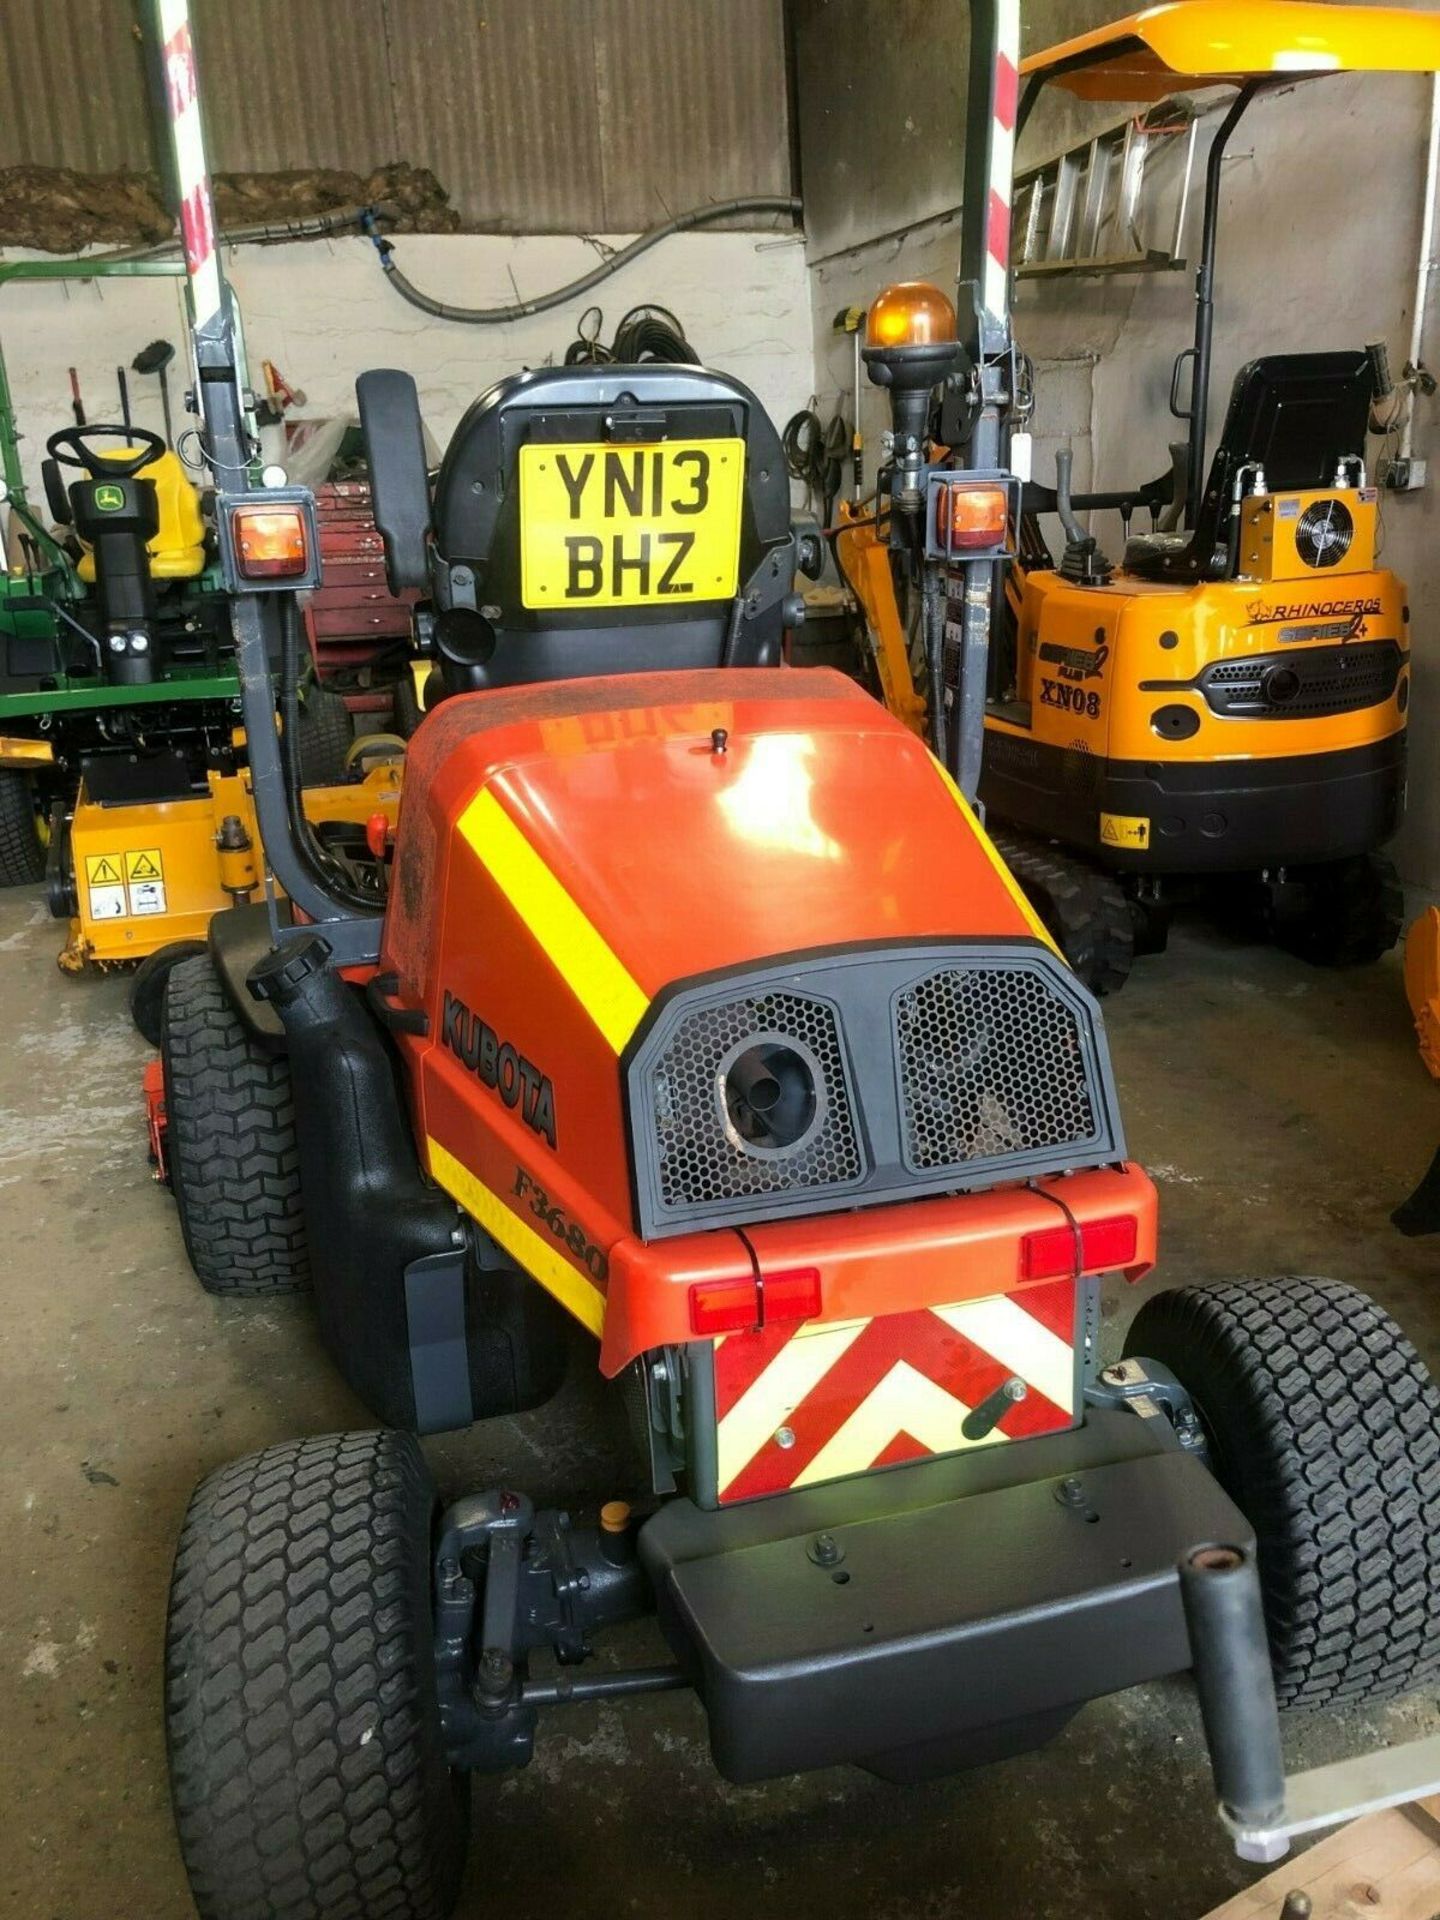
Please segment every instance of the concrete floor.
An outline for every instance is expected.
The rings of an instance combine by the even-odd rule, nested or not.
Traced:
[[[0,896],[0,1214],[9,1253],[0,1351],[0,1911],[45,1920],[177,1919],[191,1912],[168,1813],[160,1708],[161,1637],[171,1549],[192,1483],[212,1466],[267,1441],[364,1422],[323,1358],[304,1304],[220,1305],[188,1273],[172,1203],[149,1179],[139,1095],[144,1048],[126,1022],[123,979],[63,980],[52,965],[59,939],[35,889]],[[477,1839],[462,1914],[537,1915],[558,1900],[638,1916],[947,1920],[998,1910],[1025,1920],[1187,1920],[1247,1881],[1214,1822],[1189,1686],[1176,1681],[1092,1706],[1045,1753],[916,1790],[838,1771],[754,1789],[729,1788],[710,1768],[701,1711],[688,1695],[556,1713],[527,1773],[475,1785]],[[1397,964],[1335,977],[1189,929],[1165,957],[1143,963],[1109,1016],[1132,1148],[1161,1182],[1163,1266],[1136,1294],[1107,1301],[1109,1346],[1150,1287],[1244,1272],[1323,1271],[1367,1286],[1400,1317],[1432,1364],[1440,1367],[1436,1242],[1402,1240],[1385,1217],[1426,1165],[1440,1128],[1440,1097],[1415,1056]],[[584,1365],[544,1413],[429,1447],[443,1487],[480,1486],[503,1470],[534,1493],[578,1503],[616,1491],[617,1452]],[[1287,1750],[1303,1764],[1440,1726],[1440,1703],[1429,1696],[1387,1711],[1292,1725]],[[630,1629],[625,1654],[656,1657],[650,1626]]]

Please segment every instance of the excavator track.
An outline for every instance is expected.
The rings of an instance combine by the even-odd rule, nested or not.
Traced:
[[[1135,954],[1134,916],[1128,898],[1118,880],[1049,844],[999,824],[986,827],[991,839],[1081,982],[1099,997],[1119,991],[1128,977]]]

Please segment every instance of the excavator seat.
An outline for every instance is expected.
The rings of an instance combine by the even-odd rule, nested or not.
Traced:
[[[1276,494],[1333,487],[1342,460],[1363,455],[1374,384],[1372,362],[1364,351],[1271,355],[1252,360],[1238,372],[1193,533],[1158,533],[1131,537],[1124,550],[1124,570],[1143,579],[1189,582],[1225,578],[1230,570],[1228,528],[1233,489],[1240,468],[1254,464],[1264,469],[1266,491]]]

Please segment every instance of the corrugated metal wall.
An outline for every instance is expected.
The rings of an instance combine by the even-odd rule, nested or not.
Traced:
[[[961,197],[969,42],[969,7],[934,5],[932,0],[887,0],[880,32],[874,0],[794,0],[793,19],[801,163],[806,192],[806,227],[812,258],[822,258],[905,228],[955,204]]]
[[[64,165],[92,172],[142,167],[149,163],[149,142],[144,106],[142,58],[129,3],[119,0],[0,0],[0,164]]]
[[[332,166],[363,173],[397,158],[434,169],[469,228],[506,231],[631,231],[709,199],[792,190],[782,0],[192,0],[214,167],[239,172]],[[0,166],[28,163],[101,171],[150,165],[134,0],[0,0]]]

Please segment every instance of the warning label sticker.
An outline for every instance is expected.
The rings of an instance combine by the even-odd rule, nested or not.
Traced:
[[[89,917],[93,920],[107,920],[125,917],[129,911],[121,858],[117,855],[89,855],[85,861]]]
[[[1150,818],[1142,816],[1129,816],[1103,812],[1100,815],[1100,838],[1104,845],[1133,850],[1146,850],[1150,842]]]
[[[130,912],[135,916],[163,914],[166,910],[166,896],[164,884],[159,881],[137,880],[129,885]]]
[[[162,855],[159,849],[149,848],[122,853],[87,855],[85,861],[88,913],[91,920],[106,920],[134,916],[164,915],[167,907]]]
[[[131,913],[136,916],[163,914],[166,910],[166,893],[163,875],[163,857],[158,847],[128,851],[124,859]]]

